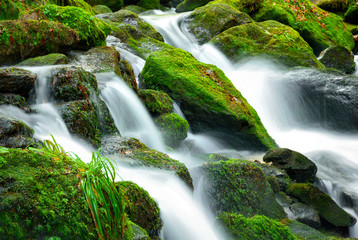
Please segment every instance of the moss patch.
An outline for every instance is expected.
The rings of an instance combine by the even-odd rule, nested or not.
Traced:
[[[211,1],[213,0],[185,0],[178,5],[177,4],[176,12],[182,12],[191,11],[197,8],[205,5]]]
[[[37,58],[31,58],[24,61],[18,64],[17,66],[38,66],[53,65],[66,64],[68,63],[68,59],[66,55],[57,53],[53,53],[48,55],[36,57]]]
[[[152,116],[156,117],[162,114],[169,113],[173,112],[174,109],[173,104],[173,100],[165,93],[161,91],[159,91],[148,89],[141,89],[139,92],[139,96],[142,101],[145,105],[147,109]]]

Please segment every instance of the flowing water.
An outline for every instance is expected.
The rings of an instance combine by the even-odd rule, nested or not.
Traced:
[[[157,29],[163,36],[168,44],[191,52],[199,61],[216,65],[224,71],[226,75],[254,108],[258,113],[267,130],[280,147],[286,147],[300,152],[310,157],[318,166],[318,176],[321,180],[321,187],[326,189],[336,201],[344,207],[355,207],[355,211],[348,209],[355,217],[358,212],[358,158],[358,134],[350,134],[329,129],[322,124],[308,122],[302,123],[300,116],[306,116],[311,114],[306,112],[313,109],[313,115],[317,115],[322,106],[318,105],[312,106],[313,103],[301,97],[300,102],[296,101],[301,92],[299,88],[287,87],[287,70],[281,66],[276,66],[268,62],[258,60],[240,64],[231,62],[218,50],[210,44],[199,45],[195,39],[188,31],[184,20],[191,13],[150,15],[140,16]],[[358,237],[357,227],[353,226],[350,231],[351,237]],[[337,90],[337,94],[346,90],[342,88]]]

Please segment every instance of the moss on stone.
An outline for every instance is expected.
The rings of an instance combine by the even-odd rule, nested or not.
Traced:
[[[93,10],[95,14],[101,14],[108,13],[112,13],[112,11],[108,6],[102,5],[96,5],[92,7]]]
[[[348,1],[344,0],[320,0],[316,2],[316,5],[320,8],[327,11],[335,13],[343,12],[344,13],[347,9],[348,5]]]
[[[218,219],[221,224],[221,228],[230,234],[232,240],[236,239],[245,240],[297,240],[296,236],[291,232],[290,228],[279,222],[261,215],[257,215],[251,218],[247,218],[243,216],[238,214],[228,213],[222,213]]]
[[[4,94],[0,94],[0,105],[11,105],[15,106],[19,108],[22,108],[27,107],[27,103],[26,98],[20,95],[8,93],[2,93]]]
[[[111,9],[112,11],[116,11],[120,9],[123,5],[123,0],[86,0],[89,4],[93,6],[98,5],[104,5]]]
[[[251,23],[234,27],[227,30],[213,38],[211,42],[225,53],[225,55],[235,61],[246,61],[251,58],[263,58],[289,67],[300,66],[320,68],[324,67],[316,58],[311,47],[304,41],[298,32],[291,28],[276,21],[268,21],[257,23]]]
[[[129,5],[123,8],[123,10],[126,10],[131,11],[137,14],[139,14],[147,10],[145,10],[145,9],[139,6],[133,5]]]
[[[358,4],[357,6],[356,1],[350,1],[350,3],[347,10],[344,15],[344,17],[345,21],[346,21],[353,24],[358,24]]]
[[[26,60],[16,65],[19,66],[38,66],[53,65],[66,64],[68,63],[68,59],[66,55],[58,53],[52,53],[54,54],[50,54],[43,56],[41,56],[33,58],[26,59]]]
[[[177,4],[176,12],[184,12],[191,11],[197,8],[205,5],[211,1],[213,0],[185,0],[178,5]]]
[[[145,9],[145,10],[156,9],[160,9],[160,0],[139,0],[138,6],[139,6]]]
[[[257,12],[262,6],[262,4],[264,0],[215,0],[209,3],[210,4],[214,4],[221,3],[226,4],[235,8],[240,11],[244,12],[251,15]]]
[[[275,146],[275,143],[266,131],[254,109],[250,106],[244,98],[220,69],[212,65],[200,63],[191,54],[179,49],[165,49],[159,52],[152,53],[148,58],[140,76],[144,86],[156,90],[161,90],[165,92],[173,99],[179,103],[191,127],[194,132],[211,132],[229,144],[237,148],[241,148],[261,150],[267,149]]]
[[[139,96],[142,101],[151,115],[154,117],[160,116],[159,115],[173,112],[174,108],[173,105],[173,101],[165,92],[153,90],[151,89],[141,89],[139,92]]]

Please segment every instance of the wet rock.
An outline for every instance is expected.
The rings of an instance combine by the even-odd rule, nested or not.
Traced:
[[[176,12],[184,12],[191,11],[197,8],[205,5],[211,1],[213,0],[183,0],[178,6],[177,4]]]
[[[356,66],[353,53],[349,50],[343,47],[337,46],[333,46],[335,47],[330,47],[326,49],[321,53],[319,57],[319,61],[326,67],[329,68],[333,68],[339,70],[348,74],[354,73],[356,68]]]
[[[290,177],[298,182],[313,182],[317,171],[316,165],[309,159],[305,156],[299,153],[286,148],[278,148],[276,149],[270,149],[265,155],[263,159],[266,163],[272,162],[273,165],[285,171]]]
[[[22,63],[17,64],[17,66],[39,66],[52,65],[56,65],[67,64],[69,61],[66,55],[57,53],[52,53],[54,54],[50,54],[43,56],[41,56],[33,58],[25,59],[27,60],[20,62]]]
[[[159,115],[173,112],[174,108],[173,105],[173,101],[165,92],[149,89],[141,89],[139,92],[139,96],[142,101],[151,115],[154,117],[158,117]]]
[[[345,12],[347,9],[348,5],[348,1],[342,0],[318,0],[317,2],[316,0],[316,5],[322,9],[331,12],[336,13],[341,12]]]
[[[279,168],[272,165],[262,164],[255,163],[260,167],[267,177],[268,182],[269,182],[271,185],[273,181],[275,186],[278,182],[279,187],[278,185],[280,191],[285,191],[287,187],[292,181],[288,175],[284,170],[279,169]],[[275,188],[277,189],[277,185]]]
[[[350,1],[350,3],[347,10],[344,15],[344,17],[345,21],[346,21],[353,24],[358,24],[358,5],[356,1]]]
[[[17,94],[22,96],[27,97],[29,96],[31,91],[34,89],[36,80],[37,78],[37,74],[33,73],[30,71],[22,69],[16,68],[3,68],[5,69],[0,69],[0,93],[10,93]]]
[[[295,217],[295,221],[296,220],[309,226],[313,228],[318,229],[319,228],[321,224],[319,215],[317,211],[313,208],[307,205],[300,203],[295,203],[289,206],[290,209],[293,213]]]
[[[138,93],[138,86],[137,81],[135,76],[134,71],[132,67],[129,63],[129,62],[123,59],[119,62],[119,66],[121,73],[121,75],[126,84],[137,93]]]
[[[95,14],[111,13],[113,12],[108,6],[102,5],[96,5],[92,7],[93,10]]]
[[[15,106],[19,108],[23,108],[27,106],[27,102],[25,98],[25,97],[15,94],[10,94],[4,93],[6,94],[0,94],[0,105],[11,105]]]

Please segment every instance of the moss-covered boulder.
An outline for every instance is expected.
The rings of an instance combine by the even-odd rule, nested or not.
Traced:
[[[239,148],[262,150],[274,147],[275,143],[266,131],[255,111],[247,102],[222,71],[215,66],[198,62],[191,54],[179,49],[166,49],[149,55],[140,77],[142,82],[145,87],[166,92],[173,99],[180,104],[181,108],[191,127],[194,132],[209,132],[234,147]]]
[[[352,35],[343,23],[342,18],[337,15],[327,12],[319,8],[308,0],[290,0],[286,1],[282,0],[266,0],[262,2],[262,7],[254,17],[255,21],[275,20],[280,22],[283,24],[290,26],[300,33],[303,39],[310,44],[316,55],[328,47],[333,46],[340,46],[345,47],[350,50],[354,48],[354,43]]]
[[[40,21],[24,20],[22,21],[0,21],[0,64],[11,64],[17,61],[23,60],[30,57],[34,57],[56,52],[65,52],[71,49],[76,49],[80,39],[78,33],[74,30],[63,25],[63,24],[50,21]]]
[[[317,210],[321,218],[326,222],[336,227],[350,227],[356,223],[356,219],[341,208],[335,203],[329,195],[321,191],[316,187],[309,183],[305,184],[301,183],[294,183],[296,184],[291,184],[288,188],[286,192],[289,195],[310,206]]]
[[[149,89],[143,89],[139,90],[139,96],[141,100],[144,104],[149,112],[153,117],[158,117],[159,115],[173,112],[174,109],[173,104],[173,100],[165,93],[166,92]]]
[[[102,46],[106,44],[106,36],[110,31],[110,27],[103,22],[99,19],[95,17],[90,13],[81,8],[69,6],[63,7],[55,5],[49,4],[51,5],[44,5],[27,12],[20,18],[26,20],[44,20],[44,19],[52,21],[59,22],[77,31],[80,37],[80,41],[78,47],[82,49],[88,49],[95,46]]]
[[[193,186],[192,180],[188,170],[186,166],[182,163],[169,157],[168,155],[149,148],[138,140],[134,138],[129,138],[114,136],[110,136],[103,139],[102,144],[103,150],[103,154],[111,156],[111,158],[117,159],[122,162],[130,165],[131,166],[139,166],[153,168],[157,168],[165,170],[172,172],[178,176],[186,183],[191,187]]]
[[[20,95],[8,93],[3,93],[5,94],[0,94],[0,105],[11,105],[15,106],[19,108],[23,108],[27,107],[28,102],[27,104],[26,98]]]
[[[160,217],[160,210],[157,204],[150,196],[147,191],[142,188],[135,183],[126,181],[116,183],[117,188],[124,193],[127,205],[125,210],[127,215],[133,222],[137,224],[146,231],[151,238],[155,239],[159,238],[160,233],[162,226],[162,221]]]
[[[146,11],[145,9],[139,6],[133,5],[127,5],[129,6],[125,6],[125,7],[121,9],[131,11],[135,13],[139,14]]]
[[[211,42],[221,50],[229,58],[235,61],[246,61],[251,58],[263,58],[289,67],[300,66],[312,67],[319,68],[323,66],[316,58],[311,47],[304,41],[298,32],[291,28],[276,21],[264,21],[266,22],[255,23],[251,23],[230,28],[213,38]]]
[[[16,68],[2,68],[4,69],[0,69],[0,93],[9,93],[18,94],[22,96],[27,97],[30,95],[30,91],[34,89],[36,80],[37,78],[37,74],[27,70]]]
[[[69,61],[66,55],[58,53],[52,53],[54,54],[50,54],[43,56],[41,56],[33,58],[25,59],[27,60],[20,62],[22,63],[17,64],[17,66],[39,66],[52,65],[56,65],[67,64]]]
[[[106,6],[112,10],[112,11],[116,11],[120,9],[123,5],[123,0],[86,0],[89,4],[93,6],[98,5],[102,5]]]
[[[320,218],[318,212],[313,208],[305,204],[301,203],[295,203],[289,206],[289,207],[292,212],[294,215],[296,220],[307,225],[316,229],[318,229],[321,225]]]
[[[335,47],[330,47],[326,49],[320,54],[319,59],[319,60],[325,67],[330,68],[334,68],[343,72],[350,74],[355,72],[356,66],[353,53],[349,50],[343,47],[337,46],[333,46]]]
[[[1,186],[0,197],[0,239],[37,239],[41,238],[82,239],[98,239],[96,231],[83,194],[78,187],[80,182],[78,175],[81,170],[76,163],[67,158],[58,158],[52,155],[40,153],[36,151],[9,149],[1,149],[0,158],[0,182]]]
[[[144,8],[146,10],[155,9],[159,9],[160,7],[160,0],[139,0],[137,4],[140,7]]]
[[[155,124],[157,125],[161,132],[164,139],[165,144],[169,146],[174,148],[178,147],[183,140],[187,137],[187,133],[189,129],[189,125],[187,121],[176,113],[167,113],[169,114],[165,114],[161,115],[155,119]]]
[[[200,44],[208,42],[211,38],[232,27],[248,23],[253,22],[252,18],[248,14],[244,13],[238,11],[234,8],[225,4],[211,4],[198,8],[187,17],[185,18],[184,22],[187,24],[190,31],[196,38]]]
[[[126,82],[127,85],[137,93],[139,92],[137,81],[135,76],[134,71],[132,67],[129,63],[129,62],[123,59],[121,59],[119,63],[122,79]]]
[[[345,21],[346,21],[353,24],[358,24],[358,5],[356,1],[352,0],[351,0],[347,10],[344,15],[344,17]]]
[[[335,13],[340,13],[338,12],[344,13],[347,9],[348,5],[348,1],[344,0],[318,0],[317,2],[316,0],[316,5],[320,8],[327,11]]]
[[[204,176],[203,185],[204,190],[208,197],[209,205],[216,215],[220,215],[222,212],[226,212],[240,214],[249,217],[259,214],[275,219],[282,219],[286,217],[286,213],[277,201],[273,192],[269,184],[266,180],[266,177],[260,168],[255,163],[244,160],[232,160],[228,161],[222,161],[202,164],[201,170]]]
[[[297,240],[296,236],[291,232],[290,228],[279,222],[261,215],[257,215],[250,218],[248,218],[238,214],[224,212],[220,215],[218,219],[221,225],[221,228],[231,236],[228,239],[236,240],[234,239],[247,240]]]
[[[298,182],[304,183],[305,182],[313,182],[317,171],[317,167],[312,161],[302,154],[298,152],[285,148],[277,148],[275,149],[271,149],[263,156],[263,161],[268,163],[272,162],[273,165],[285,171],[290,177]]]
[[[96,5],[92,7],[93,10],[95,14],[113,13],[111,12],[113,12],[110,8],[104,5]]]
[[[184,1],[177,5],[176,12],[184,12],[191,11],[197,8],[205,5],[211,1],[213,0],[184,0]]]

